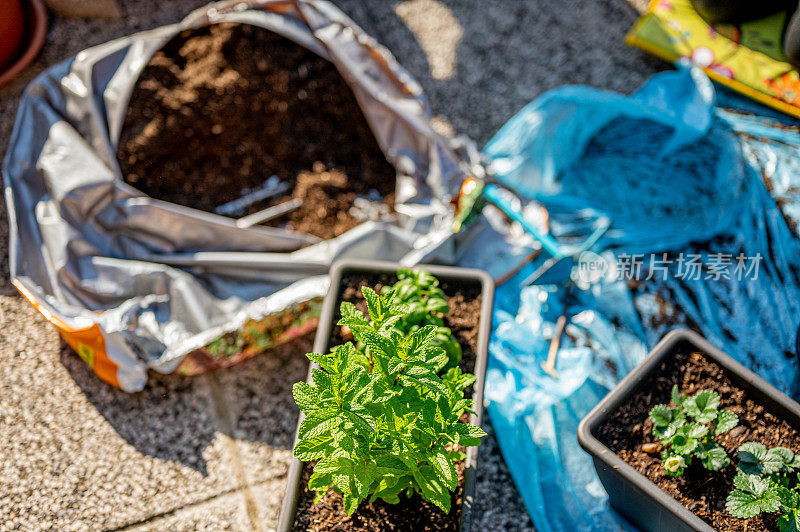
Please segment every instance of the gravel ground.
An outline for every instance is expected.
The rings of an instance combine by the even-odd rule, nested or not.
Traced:
[[[59,339],[57,333],[9,287],[7,260],[0,261],[0,413],[0,446],[5,458],[0,464],[0,529],[267,530],[275,528],[296,414],[289,393],[291,383],[306,375],[304,353],[312,342],[309,337],[228,370],[195,378],[154,375],[145,391],[130,396],[102,384]],[[646,0],[519,1],[497,0],[404,0],[343,0],[337,3],[361,26],[389,48],[426,89],[440,131],[464,133],[483,143],[516,111],[545,90],[567,83],[582,83],[628,93],[664,65],[622,45],[622,39]],[[19,97],[25,85],[43,69],[85,48],[126,34],[176,21],[192,8],[205,4],[203,0],[122,0],[123,19],[116,21],[53,18],[43,53],[18,81],[0,91],[0,156],[5,152]],[[531,530],[531,525],[490,429],[481,449],[475,530]],[[4,205],[0,207],[0,256],[7,256],[7,224]]]

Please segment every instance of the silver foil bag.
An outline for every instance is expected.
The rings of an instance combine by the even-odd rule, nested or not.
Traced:
[[[10,265],[13,284],[59,330],[66,340],[103,380],[130,392],[144,388],[148,371],[173,372],[185,356],[251,320],[261,319],[321,296],[327,290],[327,267],[341,257],[396,260],[408,265],[424,260],[452,261],[452,207],[449,202],[464,178],[458,159],[446,140],[431,130],[429,110],[420,86],[382,47],[329,2],[318,0],[219,2],[194,11],[181,22],[92,47],[45,71],[25,90],[3,169],[10,226]],[[367,221],[334,239],[322,241],[312,236],[270,227],[237,227],[236,220],[153,199],[124,183],[115,155],[128,101],[138,77],[154,53],[180,31],[221,22],[249,23],[272,30],[332,61],[352,90],[383,152],[397,171],[395,221]]]

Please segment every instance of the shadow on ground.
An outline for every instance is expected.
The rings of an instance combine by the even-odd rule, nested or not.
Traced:
[[[142,454],[168,461],[177,462],[197,470],[204,475],[208,473],[202,453],[219,432],[233,439],[262,443],[277,449],[291,449],[299,411],[294,404],[291,393],[292,384],[305,379],[308,366],[304,354],[310,350],[314,335],[306,335],[258,357],[243,362],[231,368],[199,376],[163,375],[152,372],[144,391],[130,394],[102,383],[65,342],[61,341],[61,361],[86,398],[120,436]]]

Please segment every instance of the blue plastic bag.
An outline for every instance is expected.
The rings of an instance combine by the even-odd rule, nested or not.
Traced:
[[[551,213],[551,230],[556,237],[581,230],[574,225],[560,230],[559,219],[583,210],[611,218],[612,227],[594,249],[607,264],[619,265],[622,258],[643,254],[642,271],[654,265],[654,259],[676,258],[662,268],[664,274],[631,285],[611,268],[606,275],[575,287],[575,268],[554,269],[541,284],[523,287],[518,284],[540,265],[530,264],[497,290],[487,386],[490,416],[503,453],[538,531],[554,531],[634,529],[609,507],[588,455],[579,448],[575,437],[578,421],[640,360],[669,329],[684,324],[698,329],[712,342],[786,392],[798,395],[798,363],[793,344],[800,317],[800,243],[792,228],[800,218],[800,135],[774,119],[740,114],[716,106],[737,107],[742,101],[726,94],[718,104],[712,84],[698,70],[682,69],[656,75],[635,94],[626,96],[580,87],[567,87],[544,94],[511,119],[485,147],[498,181],[526,199],[543,202]],[[757,278],[719,278],[708,266],[717,255],[759,257]],[[563,312],[570,318],[558,352],[557,380],[542,370],[556,321]],[[681,278],[677,256],[698,256],[706,269],[698,279]],[[771,196],[762,178],[771,182]]]

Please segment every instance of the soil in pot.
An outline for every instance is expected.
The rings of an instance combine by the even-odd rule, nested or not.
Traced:
[[[314,492],[308,490],[307,481],[312,471],[312,464],[306,463],[303,468],[300,492],[293,530],[316,531],[367,531],[372,532],[395,531],[455,531],[459,527],[464,478],[464,462],[456,464],[460,487],[452,494],[450,514],[445,514],[433,504],[423,500],[417,494],[410,499],[401,496],[401,502],[395,506],[379,500],[373,503],[364,500],[352,516],[347,516],[343,508],[341,495],[332,491],[328,492],[319,503],[313,504]],[[450,312],[443,320],[461,346],[462,354],[461,369],[466,372],[474,372],[481,305],[481,286],[479,282],[440,280],[440,286],[447,296]],[[344,274],[339,294],[340,300],[352,302],[365,313],[366,305],[360,290],[360,286],[369,286],[378,290],[383,286],[393,284],[397,280],[392,274]],[[331,345],[336,345],[346,340],[342,336],[340,327],[334,325],[331,335]],[[464,392],[467,397],[472,395],[471,387]],[[337,312],[333,322],[337,322],[340,317]]]
[[[733,383],[722,368],[699,353],[686,351],[664,361],[659,368],[598,430],[597,438],[618,456],[715,529],[730,532],[777,531],[776,515],[760,516],[746,520],[734,518],[725,511],[725,502],[736,474],[736,451],[741,444],[748,441],[758,441],[769,447],[784,446],[800,453],[800,431],[748,396],[747,390]],[[669,404],[672,385],[677,383],[681,392],[690,395],[704,389],[714,390],[721,395],[721,409],[731,410],[739,416],[739,426],[714,439],[727,450],[733,464],[719,472],[706,471],[696,458],[681,477],[672,477],[663,472],[659,453],[649,454],[643,451],[642,445],[659,441],[652,435],[652,424],[648,417],[650,411],[656,404]]]
[[[151,58],[133,90],[123,127],[117,154],[123,177],[128,183],[152,197],[210,212],[262,186],[273,175],[289,187],[285,192],[230,215],[236,218],[297,197],[303,201],[301,208],[267,223],[329,239],[339,235],[361,223],[364,217],[351,209],[357,196],[368,198],[385,212],[392,209],[396,174],[378,145],[353,94],[333,64],[301,46],[266,29],[250,25],[225,23],[180,33]]]

